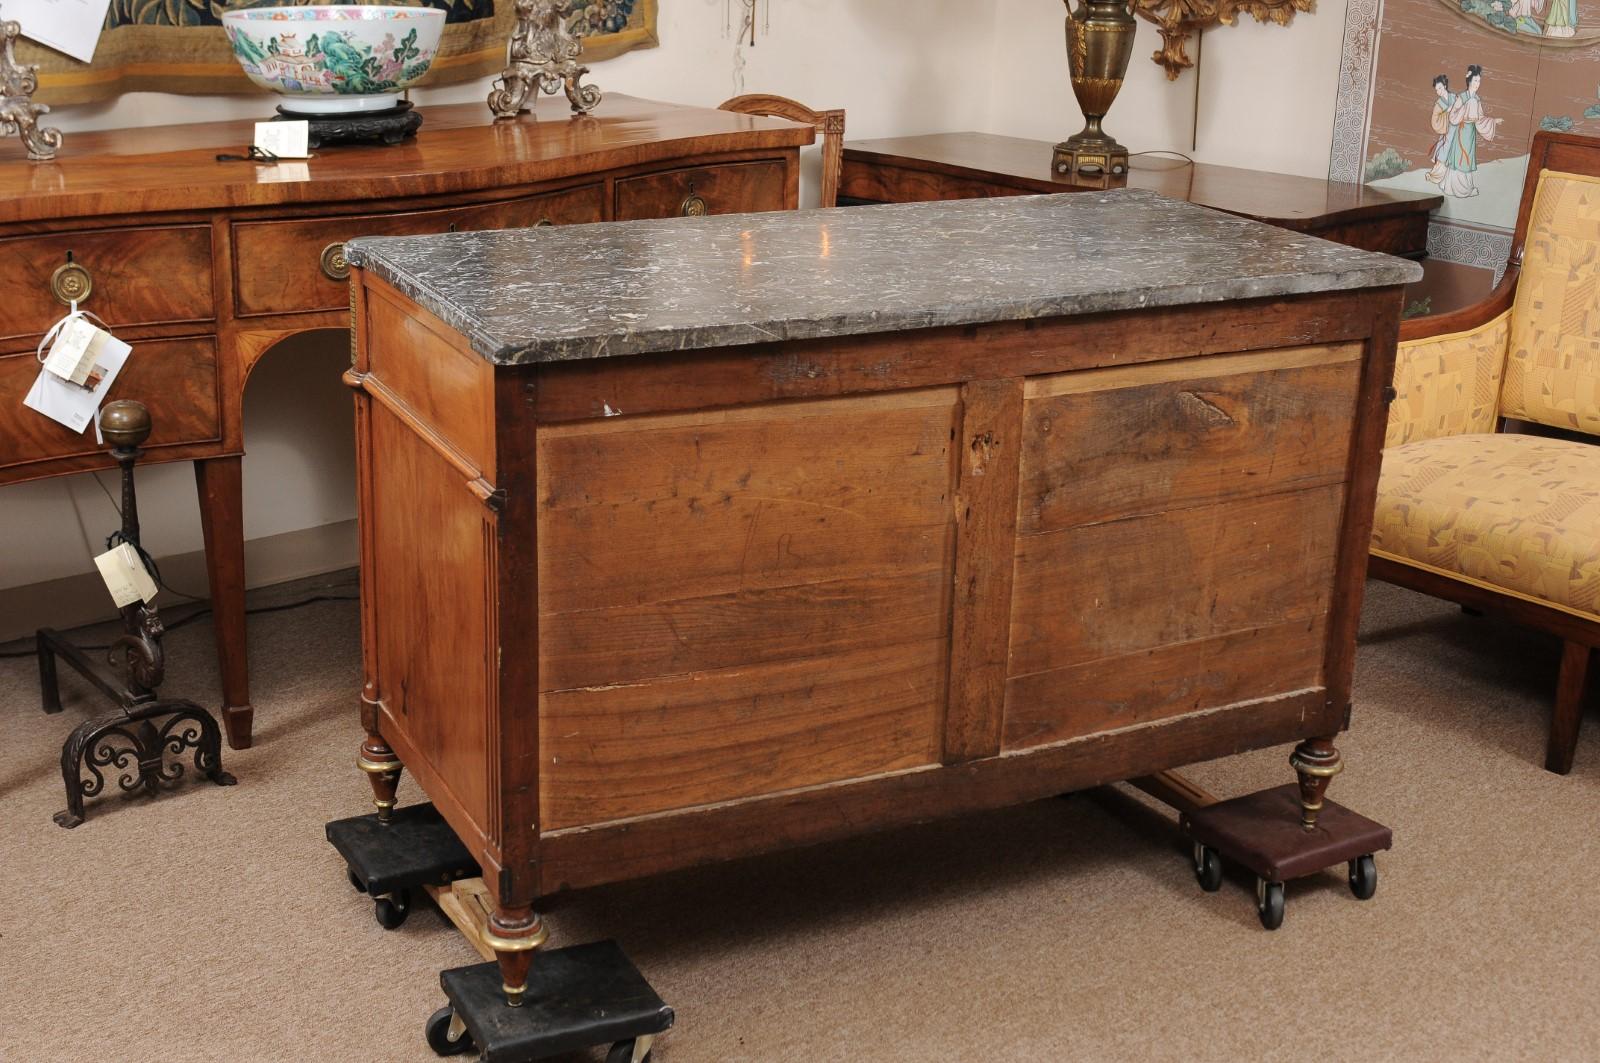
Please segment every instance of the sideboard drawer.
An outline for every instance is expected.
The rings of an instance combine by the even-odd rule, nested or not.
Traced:
[[[4,342],[27,339],[30,345],[68,311],[68,300],[77,296],[81,307],[94,312],[113,327],[208,321],[215,316],[212,280],[211,234],[208,225],[92,230],[11,237],[0,240],[0,349],[17,349],[22,344]]]
[[[773,160],[679,169],[617,180],[614,218],[625,220],[782,210],[786,208],[787,166],[783,161]]]
[[[603,221],[603,185],[594,185],[483,204],[406,213],[236,223],[233,228],[235,271],[236,313],[243,316],[334,310],[348,305],[348,267],[343,258],[343,241],[358,236],[405,235]]]
[[[144,403],[151,412],[153,428],[147,447],[215,441],[220,438],[216,343],[211,337],[135,342],[128,360],[111,389],[108,399],[133,399]],[[9,412],[0,419],[0,474],[41,461],[104,452],[105,446],[96,443],[93,428],[78,434],[22,404],[41,368],[33,351],[0,357],[0,408]]]

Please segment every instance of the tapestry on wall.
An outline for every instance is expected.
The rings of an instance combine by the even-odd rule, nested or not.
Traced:
[[[1428,254],[1446,261],[1499,271],[1507,261],[1532,137],[1540,128],[1600,135],[1600,0],[1349,0],[1330,161],[1330,179],[1443,194],[1444,204],[1430,227]]]
[[[314,0],[112,0],[92,64],[86,64],[25,40],[17,48],[20,61],[39,64],[39,102],[71,104],[103,100],[131,90],[199,94],[256,92],[233,57],[221,26],[221,14],[230,9],[277,6],[304,6]],[[441,85],[471,80],[500,71],[505,66],[507,40],[515,21],[514,0],[428,0],[411,6],[430,6],[448,11],[439,55],[423,85]],[[568,28],[584,39],[583,61],[593,62],[657,43],[657,0],[566,0]]]

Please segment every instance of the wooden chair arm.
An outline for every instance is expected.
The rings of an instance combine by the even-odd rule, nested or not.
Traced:
[[[1509,309],[1513,304],[1520,267],[1511,265],[1490,295],[1476,304],[1448,313],[1414,318],[1400,323],[1399,342],[1404,343],[1428,339],[1438,336],[1470,331],[1481,327]]]

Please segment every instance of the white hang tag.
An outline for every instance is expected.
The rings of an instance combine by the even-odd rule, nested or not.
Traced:
[[[309,125],[306,120],[292,121],[255,122],[255,147],[279,159],[309,159]]]
[[[96,330],[103,338],[91,346],[94,360],[83,385],[73,384],[44,366],[24,399],[24,405],[62,424],[75,433],[81,433],[92,423],[96,423],[97,442],[103,442],[98,433],[97,413],[132,351],[128,344],[101,330]]]
[[[74,314],[64,320],[43,363],[46,369],[63,379],[80,386],[91,387],[89,376],[94,367],[97,350],[109,335],[97,327],[85,316]]]
[[[154,600],[158,592],[156,585],[146,569],[138,553],[131,544],[125,542],[93,558],[116,605],[119,609],[138,601],[148,603]]]

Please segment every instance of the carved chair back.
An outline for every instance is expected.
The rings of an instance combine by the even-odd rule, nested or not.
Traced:
[[[767,94],[746,94],[720,104],[720,109],[740,113],[779,118],[815,126],[822,139],[822,166],[820,206],[836,207],[842,168],[845,111],[841,109],[816,111],[786,97]]]
[[[1507,420],[1538,424],[1588,436],[1600,434],[1600,139],[1541,131],[1534,138],[1508,265],[1500,283],[1484,302],[1444,315],[1404,321],[1386,447],[1438,436],[1490,433],[1503,429]]]
[[[1600,433],[1600,140],[1540,133],[1535,139],[1513,244],[1512,264],[1518,271],[1508,325],[1507,355],[1499,395],[1499,416],[1592,435]]]

